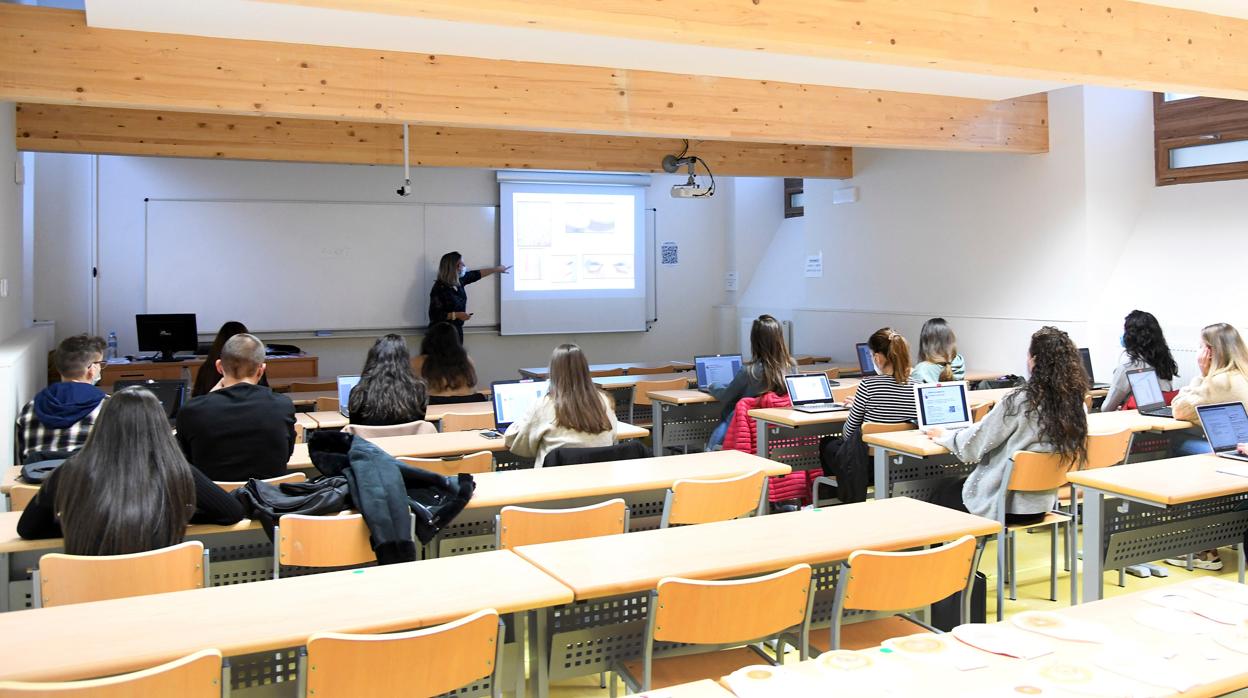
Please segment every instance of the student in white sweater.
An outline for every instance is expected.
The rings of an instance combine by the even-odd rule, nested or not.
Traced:
[[[550,384],[547,394],[539,400],[519,419],[511,424],[505,434],[505,443],[511,452],[519,456],[535,458],[535,467],[542,467],[546,454],[562,446],[585,447],[612,446],[616,441],[616,418],[611,398],[593,383],[587,359],[576,344],[561,344],[552,353],[549,369]]]

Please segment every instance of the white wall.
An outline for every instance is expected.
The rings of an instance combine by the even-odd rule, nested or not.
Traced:
[[[221,198],[357,201],[391,201],[401,177],[401,168],[122,157],[99,157],[98,188],[100,334],[117,330],[123,355],[137,351],[133,316],[144,311],[144,198]],[[564,341],[579,342],[594,362],[681,358],[715,348],[717,328],[711,308],[723,300],[724,235],[731,197],[717,197],[710,201],[672,200],[667,191],[680,177],[655,176],[647,205],[657,208],[657,239],[679,242],[681,265],[657,268],[659,321],[649,333],[565,336],[501,337],[492,333],[468,333],[465,341],[485,380],[513,378],[517,367],[545,364],[554,345]],[[440,203],[498,204],[498,191],[493,170],[417,169],[413,171],[414,199]],[[358,372],[372,338],[300,338],[292,342],[321,357],[321,374]],[[89,237],[89,229],[71,210],[48,210],[38,226]],[[309,270],[307,288],[274,290],[289,293],[332,292],[332,270]],[[43,289],[37,302],[40,308],[71,308],[68,290],[52,285]],[[55,318],[61,336],[84,330],[81,318],[70,318],[63,312]],[[495,252],[463,250],[470,265],[493,264]],[[228,265],[232,250],[223,250],[220,258],[204,262]],[[75,167],[90,168],[89,156],[75,156]],[[54,273],[45,265],[36,263],[36,276]],[[188,289],[188,300],[198,293],[211,293],[212,289]],[[66,175],[72,181],[81,181],[82,174]]]
[[[88,156],[42,153],[34,155],[34,172],[28,173],[33,179],[34,229],[33,242],[34,268],[44,272],[33,274],[34,316],[37,320],[56,319],[56,342],[75,334],[90,331],[93,246],[90,233],[94,213],[92,197],[96,157]]]

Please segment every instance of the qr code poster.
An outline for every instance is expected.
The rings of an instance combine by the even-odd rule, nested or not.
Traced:
[[[678,244],[673,241],[666,241],[661,243],[660,247],[661,251],[661,264],[664,266],[677,266],[679,262],[678,257]]]

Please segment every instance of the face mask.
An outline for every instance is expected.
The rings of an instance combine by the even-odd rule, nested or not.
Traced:
[[[873,360],[872,365],[874,370],[877,375],[883,375],[884,371],[883,370],[878,363]]]
[[[1120,337],[1120,344],[1124,349],[1125,347],[1125,334],[1121,336]]]
[[[458,270],[458,278],[463,278],[466,274],[468,270],[467,270],[466,266],[464,267],[460,267]]]

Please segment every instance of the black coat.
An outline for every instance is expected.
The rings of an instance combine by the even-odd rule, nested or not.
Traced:
[[[447,321],[447,314],[451,312],[466,312],[467,304],[467,298],[466,285],[479,281],[482,277],[481,271],[473,270],[467,272],[460,278],[458,286],[450,286],[439,280],[435,280],[430,293],[429,314],[430,326],[439,322]],[[459,320],[450,321],[456,327],[462,344],[464,321]]]

